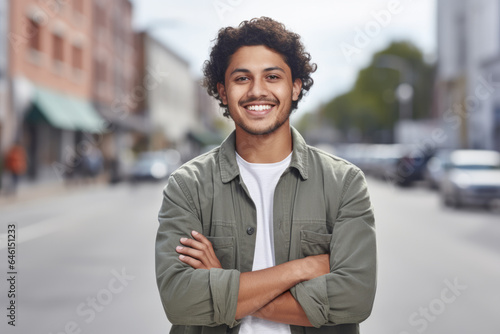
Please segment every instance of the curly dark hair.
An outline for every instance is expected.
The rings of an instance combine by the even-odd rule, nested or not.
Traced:
[[[204,74],[203,86],[207,88],[208,94],[219,100],[219,105],[225,109],[224,116],[229,117],[228,107],[224,105],[217,89],[217,83],[225,84],[225,73],[229,64],[231,56],[242,46],[250,46],[263,45],[281,54],[291,70],[293,82],[297,78],[302,81],[302,87],[297,101],[292,101],[291,112],[297,108],[298,103],[311,87],[314,82],[310,75],[317,70],[317,65],[311,62],[311,57],[300,40],[300,35],[287,30],[284,25],[268,17],[261,17],[242,22],[237,28],[232,27],[228,27],[220,29],[214,45],[210,54],[210,59],[205,61],[203,70]]]

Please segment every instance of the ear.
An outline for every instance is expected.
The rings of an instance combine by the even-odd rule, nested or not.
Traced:
[[[223,104],[226,105],[228,104],[227,99],[227,95],[224,84],[220,83],[217,83],[217,87],[218,93],[221,98]]]
[[[293,101],[297,101],[301,91],[302,86],[302,82],[301,79],[297,78],[293,83],[292,94],[292,99]]]

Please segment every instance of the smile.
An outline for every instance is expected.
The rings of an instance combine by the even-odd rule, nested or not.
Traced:
[[[247,110],[254,111],[265,111],[269,110],[274,106],[270,105],[250,105],[245,107]]]

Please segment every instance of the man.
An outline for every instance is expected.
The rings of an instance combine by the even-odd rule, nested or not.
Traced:
[[[370,315],[375,292],[376,250],[373,214],[363,174],[358,168],[343,160],[306,145],[299,133],[289,125],[289,116],[313,83],[310,76],[315,69],[297,34],[287,31],[283,25],[269,18],[262,18],[244,22],[237,28],[221,29],[204,69],[207,91],[218,100],[235,124],[235,131],[217,148],[187,163],[171,175],[165,188],[156,245],[156,272],[161,299],[174,333],[359,333],[359,323]]]
[[[6,170],[10,172],[11,176],[11,182],[8,194],[16,195],[19,181],[20,177],[26,172],[27,166],[26,157],[26,153],[20,141],[16,141],[10,148],[7,153],[5,159],[5,166]]]

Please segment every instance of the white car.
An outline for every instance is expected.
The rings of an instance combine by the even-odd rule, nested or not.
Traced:
[[[481,205],[485,206],[494,204],[500,201],[500,153],[495,151],[481,150],[456,150],[450,154],[448,163],[445,167],[445,172],[440,185],[440,190],[442,199],[445,205],[450,206],[459,207],[463,205]]]
[[[446,168],[450,163],[449,158],[452,150],[448,149],[438,149],[429,160],[424,169],[424,179],[429,187],[432,189],[439,189],[439,187],[445,174]]]

